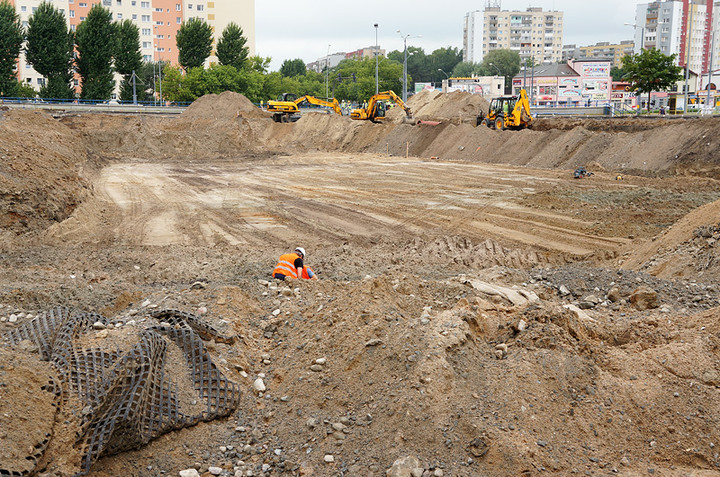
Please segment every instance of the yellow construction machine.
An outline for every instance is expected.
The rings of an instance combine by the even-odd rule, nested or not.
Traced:
[[[369,120],[373,122],[379,122],[385,119],[385,115],[387,111],[387,102],[392,101],[404,110],[408,119],[412,119],[411,109],[392,91],[385,91],[377,94],[371,97],[366,107],[364,108],[351,110],[351,119],[358,120]]]
[[[268,101],[267,106],[267,111],[273,113],[273,120],[276,122],[282,122],[284,123],[297,121],[300,117],[299,105],[306,101],[311,104],[327,107],[331,109],[336,113],[342,116],[342,110],[336,98],[326,100],[307,95],[298,98],[294,93],[284,93],[275,101]]]
[[[521,89],[519,96],[505,96],[492,99],[487,116],[482,113],[477,116],[476,126],[484,124],[493,129],[501,129],[499,130],[512,129],[517,130],[532,127],[533,118],[530,109],[530,104],[525,89]]]

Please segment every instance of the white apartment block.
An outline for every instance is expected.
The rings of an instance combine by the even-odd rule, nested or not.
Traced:
[[[548,63],[559,63],[562,59],[563,37],[563,12],[555,11],[545,11],[541,8],[531,7],[524,11],[502,11],[499,0],[488,1],[482,15],[482,23],[478,12],[466,13],[464,28],[464,48],[468,48],[468,52],[464,54],[464,61],[481,62],[487,53],[499,49],[509,49],[519,52],[522,61],[532,57],[537,64]]]
[[[208,22],[214,32],[213,46],[217,42],[226,26],[231,22],[236,22],[243,30],[250,56],[255,54],[255,0],[69,0],[50,0],[66,17],[68,27],[74,31],[81,22],[85,20],[90,8],[95,4],[100,3],[111,11],[115,21],[128,19],[138,26],[140,33],[140,45],[144,61],[161,61],[177,64],[178,54],[175,37],[182,23],[193,18],[200,18]],[[27,64],[22,53],[18,66],[18,76],[20,80],[38,89],[43,83],[44,79]],[[11,0],[26,28],[28,19],[42,0]],[[212,55],[208,64],[217,60]]]
[[[654,48],[667,55],[677,55],[676,63],[680,66],[688,65],[691,71],[701,74],[705,73],[709,67],[712,30],[717,31],[720,2],[714,2],[710,0],[664,0],[637,5],[635,29],[635,50]]]

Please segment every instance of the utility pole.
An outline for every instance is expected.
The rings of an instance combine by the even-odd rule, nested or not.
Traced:
[[[160,103],[161,108],[164,104],[162,90],[162,72],[163,64],[161,59],[160,63],[159,72],[159,78],[160,82],[159,86],[160,102]]]
[[[374,24],[376,32],[375,58],[376,60],[375,79],[376,85],[375,92],[376,96],[379,92],[379,56],[378,33],[378,23]]]

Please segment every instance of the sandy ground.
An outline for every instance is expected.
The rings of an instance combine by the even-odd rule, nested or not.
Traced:
[[[0,118],[2,135],[2,229],[0,299],[0,333],[9,331],[56,304],[95,311],[115,320],[144,322],[152,309],[170,307],[197,314],[224,333],[241,337],[235,344],[209,342],[214,363],[242,388],[241,403],[232,416],[167,434],[140,449],[104,457],[94,464],[91,475],[177,475],[182,469],[220,467],[224,475],[396,476],[413,474],[393,463],[408,456],[418,475],[719,475],[720,384],[717,241],[720,237],[719,190],[711,154],[695,162],[650,154],[657,145],[642,142],[655,134],[694,140],[697,128],[674,123],[657,127],[559,123],[542,131],[501,132],[475,129],[459,120],[438,127],[360,124],[326,115],[308,115],[295,124],[275,124],[238,98],[233,110],[226,98],[207,98],[181,119],[83,115],[54,118],[38,113],[5,112]],[[8,351],[27,360],[4,360],[0,370],[1,469],[68,476],[79,469],[67,452],[72,432],[61,425],[73,403],[53,407],[54,394],[35,394],[37,412],[28,414],[27,400],[53,371],[26,346]],[[307,261],[322,277],[318,282],[278,283],[268,278],[278,256],[298,245],[307,248]],[[579,181],[571,178],[579,147],[590,150],[595,143],[596,175]],[[623,140],[628,163],[652,163],[662,174],[610,166]],[[54,436],[29,465],[24,455],[47,435]],[[442,97],[434,117],[442,122],[449,101]],[[259,393],[252,384],[261,375],[267,389]],[[551,162],[548,147],[558,146]],[[646,149],[642,157],[627,152]]]

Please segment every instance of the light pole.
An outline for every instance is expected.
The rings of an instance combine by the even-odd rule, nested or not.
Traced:
[[[379,92],[379,56],[378,33],[378,26],[379,26],[376,22],[374,25],[376,32],[375,58],[376,59],[375,78],[376,85],[375,92],[376,96]]]
[[[331,45],[329,43],[326,58],[326,98],[330,99],[329,98],[329,53]]]
[[[625,26],[631,26],[635,28],[635,29],[640,28],[641,30],[641,36],[640,49],[641,51],[644,47],[644,32],[645,28],[636,24],[624,23]]]
[[[404,42],[404,51],[403,74],[403,92],[402,96],[403,102],[407,102],[407,63],[408,59],[407,44],[407,39],[411,37],[411,35],[402,35],[401,31],[397,30]],[[419,35],[412,38],[420,38],[423,36]]]
[[[502,76],[502,75],[499,69],[495,64],[491,62],[487,64],[493,67],[498,72],[498,76]]]
[[[448,88],[449,86],[449,76],[445,71],[440,68],[438,68],[438,71],[442,72],[446,77],[446,80],[448,80]]]
[[[689,77],[690,56],[691,50],[691,44],[693,24],[693,17],[694,9],[691,4],[690,8],[689,23],[687,30],[687,39],[686,37],[687,48],[685,58],[685,74],[684,97],[684,104],[683,115],[686,115],[688,111]],[[648,112],[650,107],[648,103]]]

